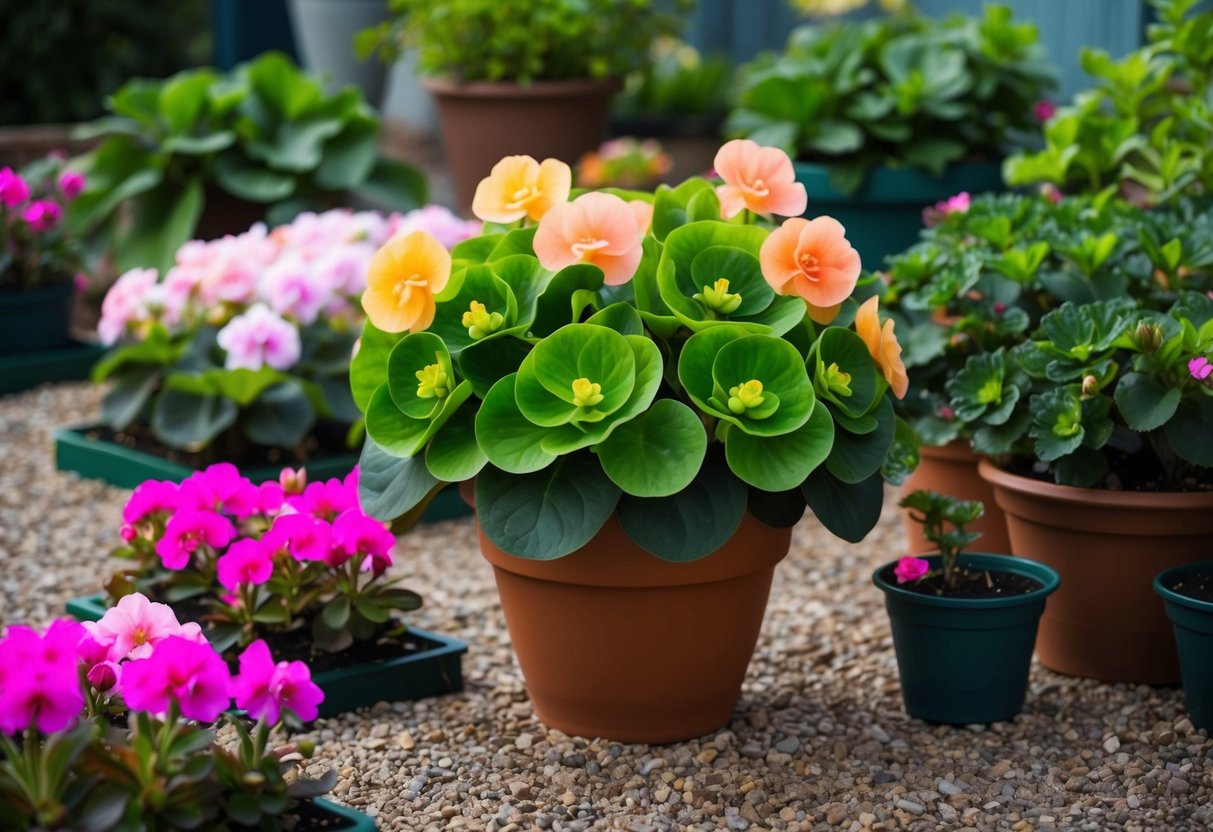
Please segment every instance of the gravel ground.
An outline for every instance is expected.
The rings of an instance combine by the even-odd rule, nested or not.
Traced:
[[[427,600],[415,623],[470,641],[464,693],[416,703],[386,704],[316,724],[317,764],[338,767],[337,798],[373,814],[385,830],[665,830],[972,829],[1197,830],[1213,825],[1213,743],[1186,720],[1178,691],[1075,680],[1034,666],[1026,711],[1011,723],[957,729],[929,725],[903,716],[888,624],[869,571],[898,552],[901,533],[890,511],[878,529],[859,547],[839,543],[808,518],[798,527],[790,556],[779,568],[762,636],[732,723],[714,736],[661,748],[582,740],[547,730],[535,720],[510,649],[488,565],[478,556],[470,521],[453,521],[422,528],[402,539],[398,570]],[[49,429],[94,413],[99,397],[85,384],[72,384],[0,399],[0,621],[47,620],[69,596],[96,589],[125,493],[54,472]],[[668,650],[699,649],[692,638],[669,641]]]

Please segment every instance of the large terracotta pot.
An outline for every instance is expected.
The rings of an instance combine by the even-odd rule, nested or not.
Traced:
[[[994,486],[996,500],[1006,513],[1013,554],[1044,562],[1061,573],[1061,588],[1049,599],[1037,641],[1037,654],[1043,664],[1059,672],[1103,680],[1172,685],[1181,679],[1170,624],[1151,584],[1156,574],[1175,566],[1207,558],[1213,537],[1213,493],[1152,493],[1111,491],[1060,486],[1005,472],[984,459],[979,466],[980,475]]]
[[[532,561],[505,553],[480,533],[481,551],[493,566],[506,621],[537,717],[545,724],[571,735],[627,742],[663,743],[699,737],[729,722],[760,630],[775,565],[787,555],[792,530],[772,528],[747,515],[733,538],[713,554],[691,563],[671,563],[658,559],[631,542],[613,517],[585,547],[556,561]]]
[[[442,129],[443,145],[461,207],[470,207],[477,185],[503,156],[525,154],[540,160],[553,157],[574,165],[582,154],[597,147],[605,131],[611,98],[620,85],[614,81],[539,81],[523,87],[511,82],[486,82],[460,83],[445,79],[426,79],[421,83],[434,96]]]
[[[981,532],[982,536],[973,547],[991,553],[1011,553],[1005,515],[995,501],[993,487],[978,474],[978,463],[981,458],[971,450],[966,442],[959,441],[940,447],[923,446],[920,450],[921,464],[902,486],[903,495],[919,489],[927,489],[961,499],[983,501],[986,510],[982,518],[969,525],[969,529]],[[907,554],[918,555],[933,552],[933,546],[923,537],[921,525],[910,519],[909,510],[901,510],[907,541]]]

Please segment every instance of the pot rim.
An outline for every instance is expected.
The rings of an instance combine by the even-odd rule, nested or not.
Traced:
[[[52,299],[57,299],[74,294],[75,288],[72,277],[69,275],[48,283],[31,287],[0,287],[0,305],[26,305]]]
[[[897,562],[887,562],[873,571],[872,576],[873,584],[885,593],[921,606],[952,609],[962,609],[985,610],[1007,608],[1030,604],[1043,599],[1058,589],[1061,580],[1058,572],[1048,565],[1026,558],[1000,554],[977,552],[962,552],[959,557],[966,564],[1008,572],[1036,580],[1043,584],[1040,588],[1021,595],[990,598],[953,598],[916,593],[885,581],[880,573]],[[941,558],[938,554],[925,557],[934,567],[939,565]]]
[[[1213,616],[1213,602],[1206,601],[1181,594],[1169,588],[1166,584],[1170,578],[1177,574],[1191,571],[1206,571],[1213,575],[1213,560],[1203,560],[1180,565],[1166,569],[1156,575],[1152,583],[1154,591],[1168,603],[1171,603]]]
[[[429,92],[441,96],[474,98],[487,97],[543,98],[548,97],[566,97],[582,95],[588,92],[614,93],[622,88],[622,83],[617,79],[535,80],[524,86],[514,81],[477,81],[465,82],[446,76],[420,78],[420,85]]]
[[[972,450],[968,439],[958,438],[944,445],[920,445],[920,454],[934,458],[949,461],[964,462],[975,461],[986,458]]]
[[[1009,472],[992,463],[988,458],[981,457],[978,466],[979,475],[990,484],[1026,496],[1046,499],[1055,502],[1110,508],[1159,509],[1196,509],[1213,508],[1213,491],[1167,492],[1115,491],[1102,489],[1067,486],[1027,477]]]

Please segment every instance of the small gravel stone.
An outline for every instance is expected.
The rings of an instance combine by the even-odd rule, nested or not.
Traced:
[[[1105,740],[1103,744],[1103,749],[1109,754],[1114,753],[1120,749],[1121,745],[1121,741],[1117,736],[1113,735]]]

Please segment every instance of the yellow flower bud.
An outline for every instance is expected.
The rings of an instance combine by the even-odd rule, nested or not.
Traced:
[[[579,407],[592,407],[602,402],[604,398],[601,392],[601,385],[583,377],[572,382],[573,404]]]
[[[704,304],[708,309],[721,314],[729,314],[737,310],[742,302],[742,296],[738,293],[729,293],[730,281],[725,278],[720,278],[711,286],[705,285],[700,293],[693,294],[693,298]]]
[[[851,374],[841,370],[836,362],[831,364],[826,368],[825,375],[825,381],[827,389],[836,394],[849,397],[853,394],[849,386],[852,379]]]
[[[419,398],[445,398],[449,393],[449,379],[447,374],[440,365],[436,363],[428,365],[415,373],[418,383],[417,394]]]
[[[728,409],[736,415],[742,415],[748,410],[761,406],[765,400],[762,383],[757,380],[750,380],[738,386],[732,387],[729,392]]]
[[[463,313],[461,324],[468,328],[469,335],[475,340],[483,338],[500,328],[504,322],[503,314],[496,312],[489,313],[484,304],[474,300],[470,302],[469,311]]]

